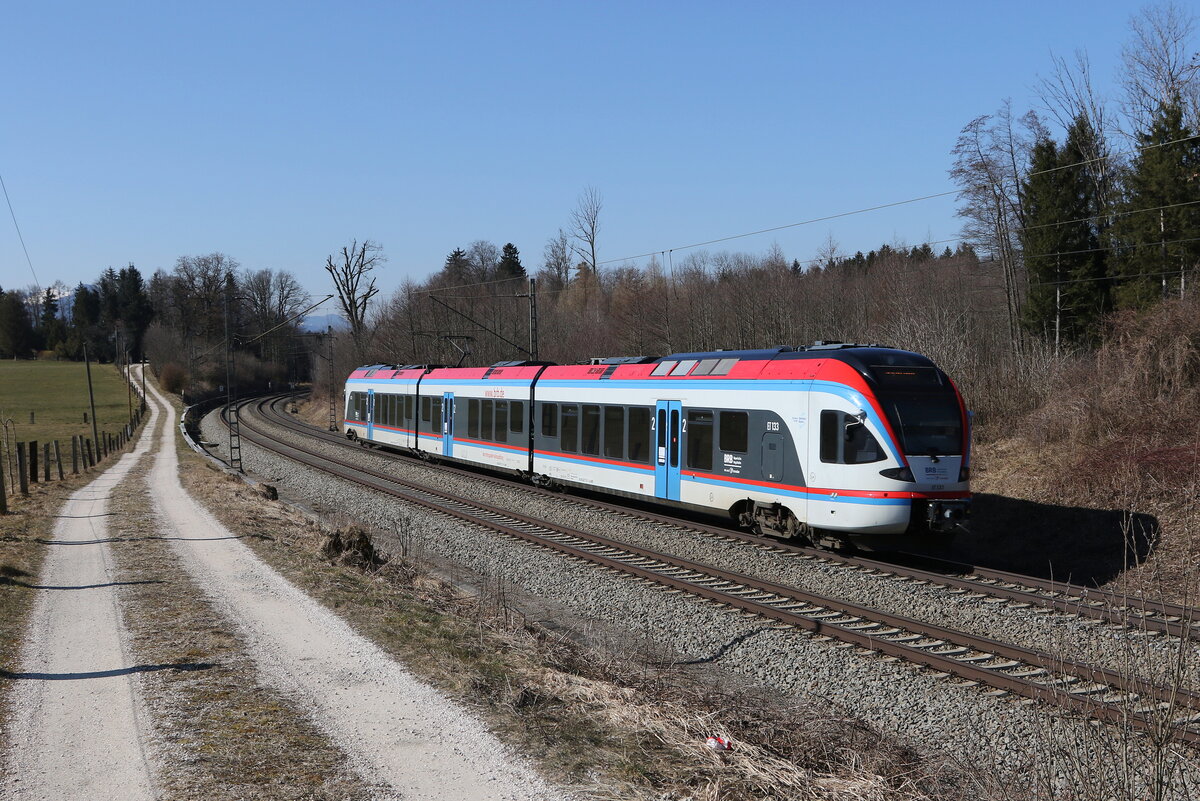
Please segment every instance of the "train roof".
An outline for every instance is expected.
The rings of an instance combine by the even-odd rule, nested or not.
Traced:
[[[842,363],[873,384],[941,385],[947,379],[929,358],[918,353],[876,345],[819,341],[805,348],[787,347],[678,353],[660,357],[619,357],[595,359],[586,364],[563,365],[530,361],[499,362],[489,367],[452,368],[435,365],[372,365],[361,367],[352,372],[350,378],[414,379],[431,372],[430,379],[453,376],[472,379],[531,380],[541,373],[546,380],[593,380],[650,379],[671,381],[686,378],[728,379],[735,380],[813,378],[824,362]],[[898,368],[923,368],[904,371]]]

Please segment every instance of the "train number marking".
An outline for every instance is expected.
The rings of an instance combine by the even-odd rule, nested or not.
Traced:
[[[772,422],[768,421],[766,424],[766,431],[780,431],[780,424],[777,422]]]

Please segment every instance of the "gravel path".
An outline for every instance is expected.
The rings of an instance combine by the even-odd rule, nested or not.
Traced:
[[[154,798],[151,767],[143,750],[144,734],[135,674],[163,667],[132,664],[127,653],[120,611],[120,586],[114,583],[114,567],[109,543],[107,505],[110,491],[119,484],[151,445],[156,413],[152,414],[136,447],[90,483],[73,494],[62,508],[39,580],[38,594],[27,630],[18,673],[4,676],[17,682],[13,697],[11,741],[3,797],[15,799],[88,799],[132,801]]]
[[[546,786],[522,761],[513,757],[478,721],[411,676],[391,658],[276,573],[191,498],[180,485],[173,442],[175,410],[154,389],[151,398],[168,416],[167,432],[150,477],[151,488],[162,519],[187,570],[243,634],[251,654],[260,667],[260,681],[311,707],[316,724],[349,755],[363,775],[395,790],[395,798],[506,801],[559,798],[560,794]]]
[[[1096,729],[1046,708],[986,694],[981,690],[902,663],[859,653],[854,649],[607,573],[472,527],[457,525],[259,450],[243,439],[244,468],[277,484],[282,492],[322,511],[362,521],[394,539],[486,576],[504,579],[530,593],[659,643],[685,662],[712,663],[788,695],[827,702],[831,714],[846,714],[866,721],[930,754],[939,754],[997,780],[1010,776],[1014,787],[1027,788],[1031,777],[1019,775],[1039,764],[1046,783],[1065,788],[1077,786],[1079,774],[1103,777],[1112,767],[1101,755],[1117,747],[1118,736],[1107,729]],[[636,543],[894,611],[998,637],[1052,644],[1066,642],[1111,643],[1115,657],[1130,658],[1130,644],[1115,632],[1096,629],[1071,618],[947,596],[931,588],[877,578],[813,560],[795,559],[595,511],[470,479],[438,473],[437,485],[499,506],[515,501],[524,512]],[[363,463],[384,464],[389,472],[429,481],[429,467],[397,461],[363,450],[355,457]],[[204,420],[205,438],[223,444],[227,436],[214,414]],[[1182,762],[1192,788],[1199,787],[1196,764]]]

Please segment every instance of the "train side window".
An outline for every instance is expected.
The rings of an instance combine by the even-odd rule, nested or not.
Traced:
[[[711,374],[715,376],[722,375],[728,375],[732,368],[739,360],[735,358],[729,358],[725,359],[721,359],[714,367]]]
[[[542,435],[546,437],[556,437],[558,434],[558,405],[554,403],[543,403],[541,406],[542,418]]]
[[[620,406],[606,406],[604,410],[604,457],[623,461],[624,456],[625,434],[624,426],[625,416],[625,408]]]
[[[442,409],[443,401],[441,397],[433,397],[431,400],[431,407],[432,429],[437,435],[443,435],[443,414]]]
[[[495,420],[494,437],[496,442],[506,442],[509,428],[509,406],[507,401],[496,401],[495,406]]]
[[[676,365],[677,361],[663,361],[658,364],[651,373],[651,376],[661,376],[669,374]]]
[[[479,399],[470,399],[468,403],[467,428],[467,437],[474,439],[479,439],[480,403]]]
[[[590,455],[600,455],[600,407],[596,405],[583,405],[582,410],[582,437],[581,452]]]
[[[519,432],[523,431],[524,413],[523,409],[524,405],[524,401],[510,401],[510,430],[513,432]]]
[[[565,452],[574,453],[578,451],[579,407],[572,404],[564,404],[561,410],[561,427],[560,438],[561,450]]]
[[[706,376],[711,374],[714,367],[719,363],[720,359],[706,359],[700,361],[699,365],[696,368],[691,374],[693,376]]]
[[[693,367],[697,364],[697,360],[681,360],[678,364],[671,372],[670,375],[675,376],[686,376]]]
[[[879,442],[857,418],[840,411],[824,410],[821,414],[820,456],[822,463],[863,464],[880,461],[885,458]]]
[[[489,441],[494,439],[493,432],[493,408],[494,404],[492,400],[483,400],[481,406],[480,438]]]
[[[427,396],[421,398],[421,421],[425,422],[429,422],[431,418],[431,398]]]
[[[712,411],[690,410],[687,417],[687,466],[692,469],[711,471],[713,463],[713,415]]]
[[[404,399],[404,417],[406,422],[412,422],[414,414],[414,400],[412,395],[406,395]]]
[[[628,457],[630,461],[645,463],[650,462],[650,448],[651,438],[650,431],[651,409],[634,407],[629,409]]]
[[[719,438],[720,450],[725,451],[745,453],[748,449],[748,414],[744,412],[730,412],[722,411],[719,416]]]

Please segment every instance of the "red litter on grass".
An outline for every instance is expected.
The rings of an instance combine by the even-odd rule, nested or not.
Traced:
[[[732,750],[732,744],[729,739],[719,736],[709,736],[706,741],[707,746],[714,751],[719,752],[726,752]]]

